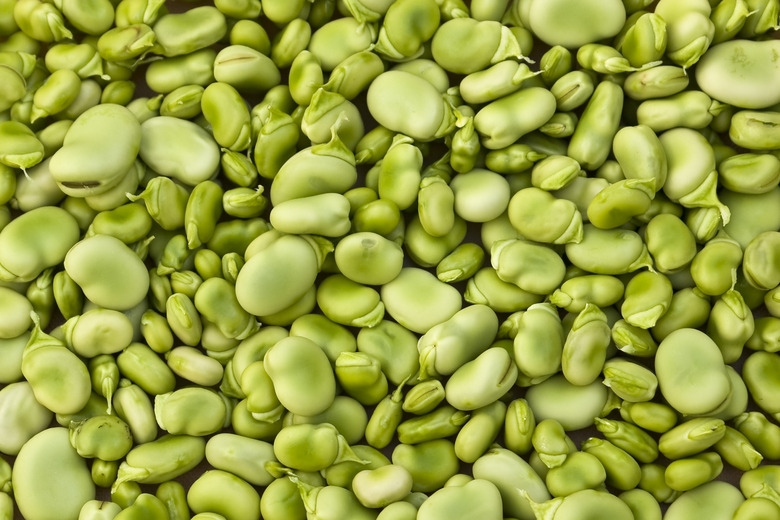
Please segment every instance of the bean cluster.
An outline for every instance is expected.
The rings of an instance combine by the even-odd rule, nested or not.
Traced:
[[[0,455],[0,519],[55,520],[512,520],[735,520],[780,520],[780,406],[780,39],[780,0],[221,0],[193,3],[158,0],[0,0]],[[740,476],[738,486],[723,479],[724,467]]]

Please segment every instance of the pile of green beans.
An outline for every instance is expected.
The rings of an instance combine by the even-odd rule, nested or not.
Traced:
[[[182,0],[0,0],[0,519],[53,520],[590,520],[780,520],[780,38],[780,0]]]

